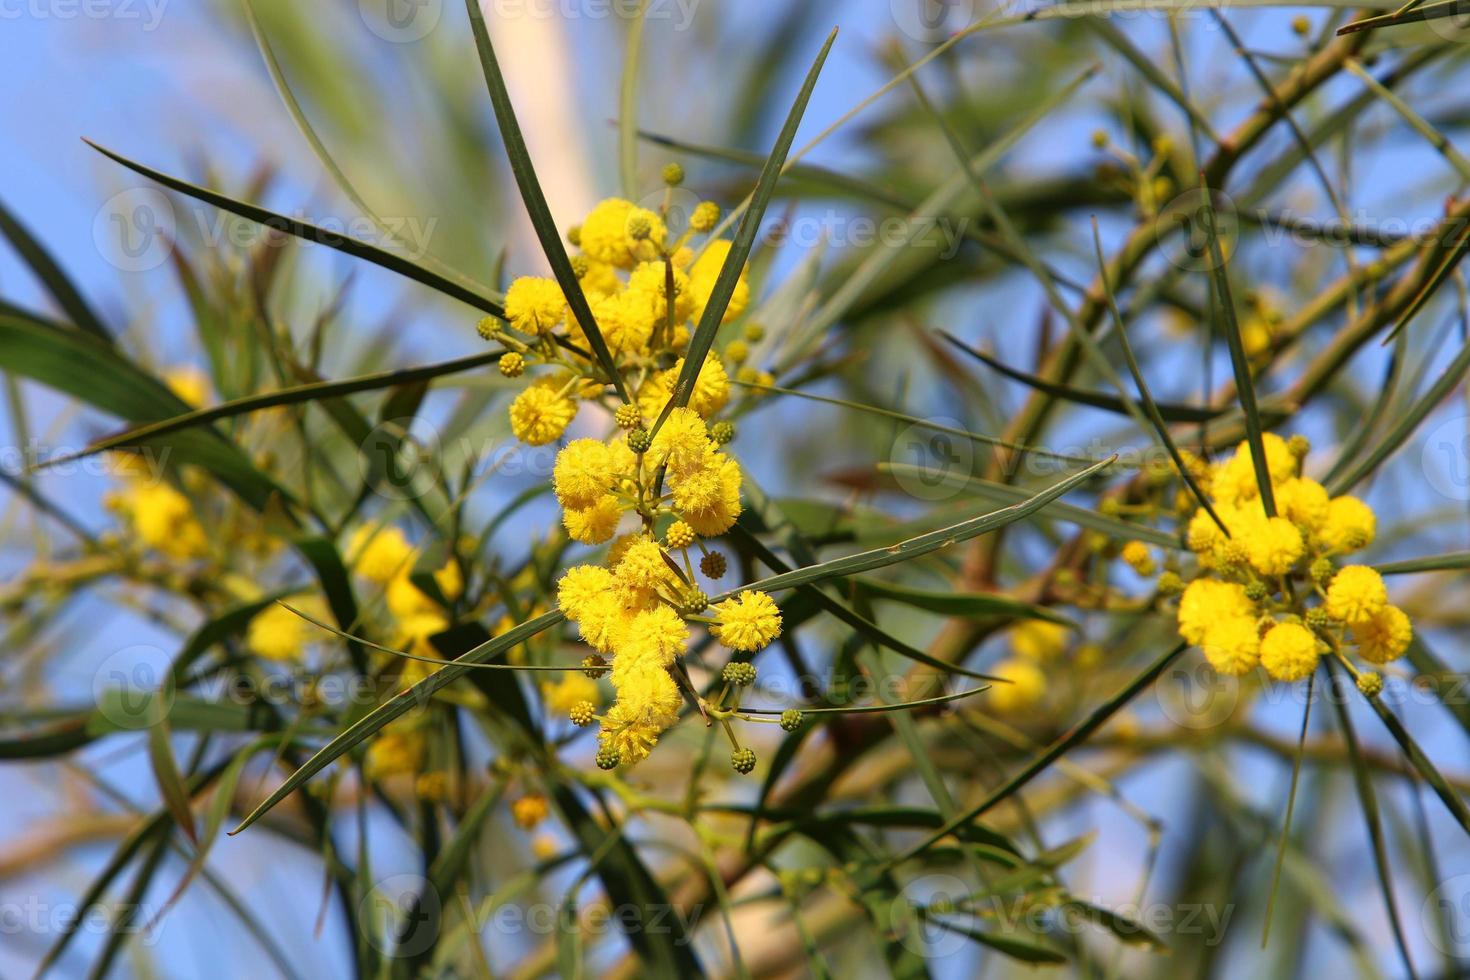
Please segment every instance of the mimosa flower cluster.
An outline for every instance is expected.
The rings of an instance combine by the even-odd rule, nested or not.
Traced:
[[[584,403],[592,402],[611,415],[611,437],[572,439],[559,450],[552,483],[568,538],[586,546],[610,545],[605,563],[574,566],[559,580],[558,605],[596,654],[584,663],[591,677],[607,673],[616,697],[600,716],[590,698],[565,706],[575,724],[600,723],[598,765],[606,769],[639,763],[674,723],[687,694],[709,718],[728,719],[730,711],[694,693],[681,661],[695,623],[732,651],[753,655],[779,635],[782,615],[770,595],[749,589],[712,607],[695,570],[694,551],[703,577],[718,581],[725,573],[725,557],[703,542],[728,531],[742,512],[740,464],[722,448],[734,438],[734,425],[715,418],[731,401],[731,369],[769,383],[770,377],[740,366],[760,328],[746,327],[743,337],[706,356],[684,406],[670,407],[695,322],[700,320],[731,246],[726,239],[707,240],[696,255],[691,238],[714,228],[720,212],[712,203],[701,204],[680,233],[669,230],[666,214],[613,198],[599,203],[568,239],[581,249],[572,264],[630,400],[614,405],[612,385],[554,279],[517,278],[506,295],[507,331],[492,319],[480,331],[508,347],[499,365],[506,377],[519,377],[531,366],[545,369],[511,402],[511,430],[526,444],[541,445],[560,440]],[[721,322],[730,324],[744,313],[751,292],[743,269]],[[732,765],[747,772],[755,760],[725,725],[733,743]]]
[[[1383,665],[1403,655],[1413,635],[1407,614],[1390,602],[1380,573],[1363,564],[1340,564],[1345,557],[1373,543],[1377,521],[1371,508],[1353,496],[1332,497],[1321,484],[1301,474],[1301,462],[1310,447],[1299,435],[1288,441],[1268,433],[1262,439],[1276,514],[1267,514],[1249,444],[1243,441],[1231,457],[1211,467],[1194,460],[1195,473],[1216,514],[1200,507],[1188,522],[1187,545],[1197,558],[1201,573],[1183,590],[1178,609],[1178,628],[1183,639],[1200,647],[1209,663],[1221,674],[1242,675],[1260,665],[1273,680],[1292,681],[1311,676],[1324,653],[1335,656],[1355,677],[1365,693],[1376,694],[1383,683],[1377,672],[1359,670],[1345,655],[1349,647],[1368,664]]]

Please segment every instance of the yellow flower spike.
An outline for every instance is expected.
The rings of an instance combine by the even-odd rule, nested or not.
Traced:
[[[300,660],[307,647],[319,631],[304,619],[279,604],[273,604],[259,611],[251,620],[246,633],[246,644],[250,650],[265,659],[280,662]],[[311,605],[320,606],[319,602],[314,603],[309,599],[290,598],[289,603],[312,613]]]
[[[600,653],[613,653],[626,633],[633,615],[616,592],[607,592],[599,595],[583,607],[577,622],[582,637],[592,648]]]
[[[394,526],[372,527],[364,526],[354,531],[347,544],[348,561],[356,573],[372,582],[383,584],[391,580],[403,569],[411,565],[413,549],[400,529]]]
[[[184,560],[204,557],[209,551],[208,537],[196,516],[190,499],[167,483],[157,482],[133,486],[121,495],[120,509],[127,514],[138,537],[145,545],[170,558]]]
[[[638,259],[653,259],[657,253],[657,245],[661,245],[668,236],[662,220],[656,213],[636,206],[627,200],[611,198],[598,203],[582,223],[580,233],[580,246],[589,258],[623,268],[632,268]],[[647,233],[640,239],[633,237],[633,231],[646,223]]]
[[[597,683],[578,670],[568,670],[563,673],[558,682],[542,682],[541,689],[543,702],[547,711],[559,715],[570,716],[574,708],[582,702],[596,702],[598,695]]]
[[[207,375],[194,365],[180,365],[168,369],[162,374],[162,379],[171,392],[193,409],[203,408],[210,398],[212,387]]]
[[[408,648],[410,652],[420,656],[439,657],[439,653],[430,641],[431,637],[447,630],[451,623],[442,612],[427,609],[416,611],[398,619],[395,642],[398,646]],[[406,674],[413,671],[425,672],[430,667],[422,662],[406,661],[400,666]]]
[[[1259,495],[1259,488],[1249,441],[1241,441],[1233,456],[1215,469],[1212,475],[1211,492],[1216,500],[1234,503],[1256,499]],[[1262,433],[1268,473],[1274,485],[1293,478],[1296,474],[1298,463],[1286,440],[1272,433]]]
[[[694,319],[699,320],[711,295],[718,276],[733,243],[729,240],[721,239],[710,242],[691,268],[689,273],[695,304]],[[742,269],[721,323],[727,323],[739,317],[749,304],[750,289],[746,272]]]
[[[579,279],[590,303],[617,292],[624,287],[618,277],[616,267],[610,263],[588,259],[586,273]],[[571,331],[580,335],[580,325],[574,321],[568,324]]]
[[[437,602],[411,581],[412,565],[411,561],[389,582],[385,591],[385,601],[389,611],[396,619],[404,620],[422,614],[443,615]],[[457,564],[451,561],[434,573],[435,582],[447,600],[457,597],[463,586]]]
[[[1333,578],[1328,588],[1325,609],[1330,617],[1352,625],[1372,619],[1387,606],[1387,591],[1380,574],[1369,566],[1353,565],[1342,568]]]
[[[993,710],[1002,714],[1014,714],[1034,707],[1042,701],[1046,691],[1046,675],[1036,664],[1027,660],[1012,658],[997,664],[988,672],[1009,683],[996,683],[987,691],[988,703]]]
[[[448,773],[436,771],[421,773],[415,781],[414,789],[415,795],[428,802],[443,803],[450,801],[452,794],[452,784]]]
[[[1285,574],[1305,553],[1305,543],[1301,531],[1286,518],[1274,516],[1245,531],[1243,543],[1248,561],[1252,567],[1265,576],[1275,576]]]
[[[576,623],[590,604],[609,593],[613,584],[613,573],[607,569],[593,564],[570,567],[557,584],[557,596],[558,606],[569,621]]]
[[[716,622],[709,631],[723,644],[735,650],[753,652],[762,649],[780,635],[782,621],[780,610],[768,593],[744,589],[736,598],[726,600],[714,606]]]
[[[563,514],[563,524],[570,538],[582,544],[593,545],[605,543],[613,538],[622,519],[624,505],[615,495],[605,494],[588,507],[566,509]]]
[[[1141,576],[1148,577],[1153,575],[1157,569],[1156,564],[1148,548],[1142,541],[1128,541],[1123,547],[1120,554],[1122,560]]]
[[[511,807],[512,816],[518,826],[527,830],[534,828],[549,816],[550,808],[547,800],[542,794],[528,794],[512,802]]]
[[[653,261],[639,264],[630,275],[627,290],[644,296],[651,305],[656,327],[665,323],[668,315],[667,298],[667,273],[664,261]],[[675,268],[673,272],[674,288],[674,318],[677,323],[689,320],[694,313],[695,301],[689,276],[685,271]]]
[[[1205,630],[1201,646],[1207,660],[1218,673],[1226,675],[1242,675],[1258,665],[1260,652],[1260,637],[1256,619],[1252,617],[1233,616],[1213,622]]]
[[[1320,483],[1307,478],[1292,478],[1274,488],[1275,499],[1279,513],[1305,532],[1311,533],[1320,530],[1327,520],[1330,505],[1328,493]]]
[[[518,439],[532,446],[544,445],[555,441],[561,436],[576,415],[577,407],[573,401],[549,385],[538,381],[519,394],[511,403],[509,412],[512,430]]]
[[[713,201],[703,201],[697,204],[690,217],[690,227],[694,230],[700,232],[707,232],[712,230],[720,220],[721,212],[720,207]]]
[[[729,375],[716,353],[712,352],[707,355],[689,398],[687,406],[706,419],[719,411],[728,403],[730,392]],[[673,388],[685,363],[681,357],[671,369],[654,374],[638,391],[637,398],[641,410],[646,417],[656,418],[671,396]],[[682,346],[676,342],[674,346]]]
[[[718,453],[710,453],[704,468],[685,475],[672,488],[673,500],[682,517],[696,533],[704,537],[714,537],[727,531],[735,522],[741,512],[740,493],[742,477],[739,465],[735,460]]]
[[[633,203],[620,198],[607,198],[595,205],[578,230],[578,238],[576,243],[590,259],[621,267],[630,267],[632,263],[630,247],[632,243],[627,233],[629,217],[633,209]]]
[[[369,746],[364,763],[365,774],[369,780],[379,781],[393,776],[416,773],[422,768],[427,748],[425,734],[413,721],[400,721],[388,725]]]
[[[1305,678],[1315,671],[1320,656],[1318,640],[1312,632],[1304,626],[1293,623],[1283,623],[1271,628],[1262,639],[1260,645],[1260,662],[1268,674],[1274,679],[1282,681],[1293,681]]]
[[[547,334],[563,321],[566,311],[566,299],[558,283],[553,279],[527,276],[515,279],[506,293],[504,309],[508,320],[514,328],[526,334],[537,335]]]
[[[654,438],[649,450],[649,456],[654,466],[668,465],[671,479],[676,480],[683,474],[704,466],[713,445],[710,440],[705,420],[692,408],[676,408],[670,412]]]
[[[610,769],[605,763],[634,765],[646,758],[662,733],[677,721],[682,699],[676,685],[665,669],[644,669],[627,673],[618,689],[618,699],[603,717],[599,739],[599,765]]]
[[[622,679],[631,671],[656,668],[663,669],[672,665],[678,655],[683,653],[689,637],[688,626],[670,606],[660,604],[632,615],[619,642],[613,663],[611,678],[614,686],[621,691],[623,686]]]
[[[1247,597],[1244,586],[1209,578],[1198,578],[1189,584],[1181,598],[1178,611],[1179,634],[1192,645],[1200,645],[1204,642],[1207,631],[1212,624],[1227,619],[1254,619],[1256,612],[1255,606]]]
[[[609,348],[614,354],[635,353],[646,349],[656,325],[656,315],[652,300],[646,293],[624,290],[602,297],[593,307],[594,316]]]
[[[639,536],[637,540],[628,545],[614,572],[619,586],[633,592],[642,592],[649,595],[670,578],[669,565],[663,559],[663,550],[655,540]]]
[[[1063,625],[1042,620],[1025,620],[1016,625],[1008,634],[1011,649],[1017,656],[1039,663],[1053,660],[1065,650],[1070,638],[1070,631]]]
[[[1373,542],[1376,532],[1376,517],[1373,510],[1356,497],[1343,496],[1330,500],[1325,522],[1320,531],[1320,537],[1323,543],[1334,552],[1343,554],[1361,550]]]
[[[1406,614],[1396,606],[1387,605],[1371,618],[1351,625],[1352,638],[1358,645],[1358,653],[1365,660],[1377,665],[1383,665],[1403,655],[1412,640],[1413,633],[1410,621]]]
[[[616,476],[612,452],[606,444],[594,439],[577,439],[567,444],[557,455],[553,471],[553,490],[559,502],[566,508],[580,509],[592,506],[610,489]]]
[[[1190,550],[1204,557],[1209,555],[1227,540],[1224,533],[1209,512],[1200,507],[1192,517],[1187,527],[1186,536],[1186,544]],[[1221,519],[1228,523],[1228,519],[1222,512]]]

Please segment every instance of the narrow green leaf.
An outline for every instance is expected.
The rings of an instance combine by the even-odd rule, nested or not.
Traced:
[[[262,226],[328,247],[389,270],[502,320],[504,312],[499,299],[446,278],[409,259],[357,239],[288,217],[167,175],[86,140],[92,147],[121,165],[168,188],[244,218]]]
[[[108,889],[146,845],[162,842],[166,845],[171,817],[167,809],[162,809],[140,821],[119,844],[77,903],[77,914],[61,924],[60,933],[37,965],[34,976],[41,977],[48,973],[65,951],[84,923],[92,907],[103,901]],[[188,793],[198,793],[211,784],[229,766],[227,761],[190,778]]]
[[[630,397],[573,269],[533,166],[477,0],[465,0],[479,58],[509,162],[524,204],[545,256],[563,292],[573,316],[586,337],[594,355],[624,402]]]
[[[893,636],[866,617],[861,615],[823,590],[811,585],[798,586],[800,592],[822,609],[877,644],[913,661],[946,673],[955,673],[985,680],[997,680],[994,676],[974,671],[962,666],[939,660],[924,651]],[[734,541],[775,573],[791,572],[791,568],[739,523],[729,533]]]
[[[1179,550],[1182,546],[1177,537],[1151,527],[1107,516],[1095,511],[1060,501],[1054,501],[1041,509],[1045,516],[1067,522],[1125,540],[1134,539],[1166,549]],[[1027,492],[1021,488],[977,477],[946,476],[940,482],[945,485],[957,487],[993,502],[1008,504],[1018,503],[1027,499]],[[911,464],[879,463],[880,471],[923,476],[925,471]]]
[[[1438,130],[1418,113],[1404,100],[1372,76],[1356,58],[1348,58],[1344,63],[1345,67],[1363,82],[1373,94],[1394,109],[1408,125],[1426,139],[1455,170],[1462,181],[1470,181],[1470,160],[1460,153],[1446,135]]]
[[[104,412],[134,422],[147,422],[188,412],[190,407],[156,378],[141,369],[115,349],[81,332],[57,329],[44,321],[12,315],[0,315],[0,367],[52,387]],[[291,502],[291,495],[255,466],[240,449],[215,431],[187,433],[157,447],[163,464],[194,463],[207,470],[256,510],[264,511],[273,498]]]
[[[231,837],[246,829],[283,799],[342,755],[375,734],[387,724],[412,709],[425,704],[432,695],[469,672],[469,666],[481,663],[564,621],[564,615],[558,610],[541,615],[475,647],[412,687],[399,693],[351,725],[310,758],[231,832]]]
[[[1376,696],[1366,699],[1399,746],[1405,757],[1428,783],[1466,833],[1470,836],[1470,808],[1427,757],[1396,715]]]
[[[961,923],[948,920],[937,914],[924,914],[926,921],[956,935],[960,935],[1016,961],[1032,965],[1063,965],[1070,962],[1065,955],[1037,940],[1025,939],[1018,936],[984,932]]]
[[[368,204],[335,161],[314,129],[289,85],[250,0],[241,0],[247,23],[279,95],[300,132],[323,167],[355,207],[373,222],[385,239],[401,251],[408,248],[390,226]],[[428,252],[426,246],[417,256],[418,261],[446,280],[454,282],[467,291],[490,297],[494,290],[449,267]]]
[[[1156,951],[1164,951],[1169,948],[1167,943],[1156,933],[1134,919],[1117,911],[1088,902],[1073,901],[1065,904],[1063,908],[1072,908],[1078,910],[1086,921],[1097,922],[1103,926],[1113,935],[1125,944],[1146,946]]]
[[[1470,343],[1466,343],[1450,364],[1424,395],[1398,417],[1393,426],[1376,446],[1350,471],[1329,484],[1328,488],[1334,496],[1345,493],[1374,472],[1402,446],[1423,421],[1465,378],[1466,372],[1470,370]]]
[[[1084,465],[1096,463],[1097,459],[1053,452],[1040,447],[1026,445],[944,424],[893,410],[849,400],[824,396],[797,389],[734,379],[733,383],[743,387],[770,392],[850,409],[897,420],[933,431],[951,434],[980,444],[1000,447],[1053,459]]]
[[[1185,113],[1210,143],[1219,143],[1220,139],[1207,115],[1191,100],[1187,97],[1178,84],[1159,67],[1156,56],[1141,50],[1133,44],[1129,38],[1107,18],[1088,18],[1082,22],[1117,52],[1154,87]]]
[[[910,711],[917,708],[935,706],[965,699],[990,689],[989,684],[943,695],[903,702],[895,702],[869,705],[834,707],[818,707],[802,709],[804,714],[878,714]],[[740,715],[757,715],[780,716],[785,709],[775,708],[771,709],[751,708],[742,706],[736,713]]]
[[[630,201],[638,198],[638,163],[637,112],[638,82],[647,10],[647,0],[639,0],[638,7],[629,26],[619,96],[619,167],[623,196]]]
[[[1461,551],[1414,559],[1383,563],[1373,566],[1381,575],[1409,574],[1449,570],[1461,570],[1470,568],[1470,551]]]
[[[949,821],[915,845],[885,861],[885,866],[893,866],[917,856],[949,834],[973,822],[980,816],[1016,793],[1068,752],[1088,739],[1118,711],[1151,685],[1164,670],[1187,649],[1187,644],[1180,643],[1157,659],[1122,690],[1092,711],[1086,718],[1060,737],[1027,766],[954,820]]]
[[[1112,462],[1110,458],[1058,482],[1023,501],[951,526],[914,537],[894,545],[835,559],[764,579],[746,588],[770,591],[810,584],[861,573],[926,555],[1018,521],[1042,509],[1062,495],[1082,484]],[[742,590],[738,588],[711,600],[720,601]]]
[[[1381,826],[1378,802],[1355,732],[1345,698],[1332,698],[1349,755],[1355,786],[1369,839],[1380,889],[1400,958],[1411,980],[1417,976],[1412,962],[1392,891],[1392,877],[1386,845]],[[1336,679],[1336,669],[1329,658],[1325,663],[1330,676]]]
[[[1038,376],[1021,371],[1002,362],[991,355],[967,344],[945,331],[938,331],[940,336],[962,351],[1002,374],[1027,386],[1061,400],[1105,410],[1120,415],[1127,414],[1122,399],[1102,392],[1090,391],[1052,382]],[[1184,423],[1199,423],[1211,421],[1221,416],[1225,410],[1156,402],[1155,406],[1166,421]]]
[[[685,354],[684,364],[669,401],[662,410],[652,429],[655,434],[673,408],[687,405],[697,378],[704,365],[740,276],[743,272],[766,209],[770,201],[820,72],[838,33],[835,27],[827,38],[809,71],[762,171],[751,197],[749,206],[741,218],[730,247]]]
[[[1241,407],[1264,511],[1270,518],[1278,515],[1263,442],[1263,429],[1248,358],[1245,351],[1229,282],[1228,268],[1218,234],[1218,224],[1208,188],[1201,175],[1199,213],[1205,226],[1213,275],[1213,296],[1224,321],[1223,330],[1229,347],[1239,403]]]
[[[1459,236],[1457,241],[1444,243],[1448,250],[1443,260],[1400,316],[1396,324],[1386,335],[1382,343],[1386,344],[1394,340],[1429,302],[1448,279],[1470,251],[1470,233],[1460,221],[1449,221],[1446,230]]]
[[[0,201],[0,231],[45,287],[73,325],[107,344],[113,343],[111,335],[86,299],[47,250],[4,204]]]
[[[1048,608],[991,593],[927,590],[869,578],[856,578],[852,583],[859,594],[872,599],[886,600],[945,616],[968,617],[1002,616],[1012,618],[1042,620],[1075,628],[1072,621]]]
[[[1316,676],[1314,672],[1309,678],[1298,742],[1289,787],[1286,810],[1281,829],[1270,889],[1263,916],[1262,949],[1268,944],[1275,902],[1278,895],[1282,870],[1290,841],[1290,835],[1306,739],[1308,730]]]
[[[1337,29],[1337,36],[1411,23],[1420,23],[1443,18],[1462,16],[1465,8],[1463,0],[1443,0],[1423,6],[1406,5],[1393,12],[1366,18],[1351,22]]]
[[[1102,247],[1097,217],[1093,216],[1092,225],[1095,253],[1107,303],[1127,366],[1138,390],[1144,412],[1152,425],[1156,435],[1175,465],[1177,472],[1197,501],[1206,511],[1228,538],[1230,532],[1186,464],[1150,391],[1127,336],[1127,330],[1111,283],[1108,277],[1108,268]]]
[[[337,381],[314,382],[248,396],[206,408],[191,410],[158,421],[140,425],[96,441],[84,449],[70,455],[43,461],[37,469],[73,461],[115,448],[137,445],[170,434],[274,407],[333,399],[356,393],[419,383],[434,378],[476,369],[496,362],[505,351],[492,351],[414,368],[399,369]]]
[[[104,980],[110,973],[112,964],[125,945],[146,925],[139,919],[146,913],[143,901],[167,853],[171,841],[166,829],[151,842],[135,876],[118,906],[118,912],[108,920],[106,937],[101,950],[93,961],[87,974],[88,980]]]

